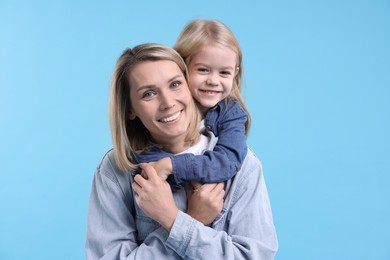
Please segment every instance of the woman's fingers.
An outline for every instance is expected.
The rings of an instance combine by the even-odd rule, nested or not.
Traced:
[[[215,186],[213,188],[214,191],[218,192],[224,189],[224,183],[222,182],[220,183],[215,183]]]
[[[225,195],[225,190],[222,188],[223,189],[219,190],[217,196],[216,195],[217,200],[223,200]]]
[[[134,176],[134,183],[138,184],[141,187],[145,186],[145,185],[147,181],[144,177],[141,176],[143,175],[138,174]]]
[[[225,195],[224,184],[225,183],[209,183],[201,185],[198,189],[193,190],[189,190],[190,196],[196,195],[199,199],[203,198],[203,200],[207,200],[211,202],[218,202],[223,201]]]
[[[158,177],[156,172],[152,166],[146,163],[141,163],[140,166],[142,170],[142,174],[138,174],[134,176],[133,188],[135,192],[139,193],[140,192],[142,188],[147,188],[148,186],[148,181],[155,181]]]
[[[143,171],[147,176],[145,179],[148,179],[154,181],[158,178],[159,178],[156,171],[152,165],[148,163],[141,163],[140,166]]]
[[[132,187],[135,192],[138,193],[140,192],[142,188],[138,183],[134,181],[132,184]]]
[[[192,185],[194,191],[198,191],[201,187],[202,185],[203,184],[197,181],[191,181],[191,185]]]
[[[224,189],[224,183],[209,183],[205,184],[201,185],[202,186],[197,189],[201,190],[200,189],[205,192],[209,192],[218,193],[222,190]]]

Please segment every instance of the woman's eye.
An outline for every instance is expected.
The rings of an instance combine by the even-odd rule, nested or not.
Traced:
[[[178,88],[181,84],[181,82],[179,81],[175,81],[171,83],[171,87],[174,88]]]
[[[229,71],[221,71],[220,73],[225,76],[227,76],[231,75],[231,72]]]
[[[153,91],[148,91],[144,93],[142,97],[145,98],[150,98],[154,96],[155,95]]]

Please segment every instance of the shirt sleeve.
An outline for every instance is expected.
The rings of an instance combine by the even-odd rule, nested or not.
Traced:
[[[273,223],[271,210],[267,190],[261,170],[261,165],[257,165],[254,169],[246,169],[240,177],[241,172],[236,176],[229,192],[231,192],[229,200],[224,202],[227,210],[222,217],[226,220],[219,219],[213,224],[213,228],[205,226],[188,215],[180,211],[176,218],[167,240],[167,245],[178,253],[181,257],[191,259],[252,259],[263,260],[274,259],[278,246],[276,232]],[[218,221],[225,224],[224,232],[218,225]]]
[[[165,259],[164,256],[172,256],[172,260],[178,258],[176,253],[164,244],[168,234],[164,229],[160,228],[152,232],[144,242],[138,245],[136,238],[137,231],[135,221],[134,199],[128,189],[129,180],[125,173],[119,175],[117,170],[113,170],[115,167],[106,156],[101,166],[95,171],[88,209],[87,224],[86,247],[86,259]]]
[[[219,138],[213,150],[207,151],[202,155],[184,154],[178,155],[171,157],[175,179],[177,183],[190,180],[196,180],[204,183],[217,182],[222,182],[231,179],[240,169],[247,152],[245,125],[247,120],[247,116],[245,112],[238,102],[230,101],[227,106],[221,105],[213,111],[209,111],[210,115],[207,116],[206,128]]]

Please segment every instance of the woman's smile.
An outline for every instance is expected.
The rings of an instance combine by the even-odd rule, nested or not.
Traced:
[[[161,122],[166,123],[167,123],[171,122],[175,120],[180,116],[181,112],[182,111],[178,111],[178,112],[170,116],[163,118],[157,121]]]

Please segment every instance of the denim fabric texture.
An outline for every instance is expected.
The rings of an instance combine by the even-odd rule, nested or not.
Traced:
[[[209,110],[204,120],[205,124],[206,132],[210,131],[218,138],[214,150],[207,151],[202,155],[185,154],[175,155],[153,147],[151,151],[140,154],[138,158],[139,162],[147,162],[156,161],[165,157],[169,157],[172,159],[174,180],[179,184],[184,181],[193,180],[205,183],[216,182],[222,182],[228,180],[234,176],[240,169],[247,152],[245,129],[245,123],[247,119],[246,113],[237,101],[233,100],[222,100],[213,108]]]
[[[268,194],[260,162],[249,148],[247,154],[239,172],[224,184],[226,192],[223,209],[211,226],[205,226],[185,213],[187,208],[186,185],[172,185],[173,196],[179,210],[172,228],[169,233],[156,222],[148,217],[136,204],[133,191],[130,184],[133,179],[132,173],[120,171],[115,162],[113,150],[109,151],[95,171],[88,211],[86,249],[86,259],[260,259],[273,259],[276,253],[278,245]],[[215,138],[211,133],[211,139]]]

